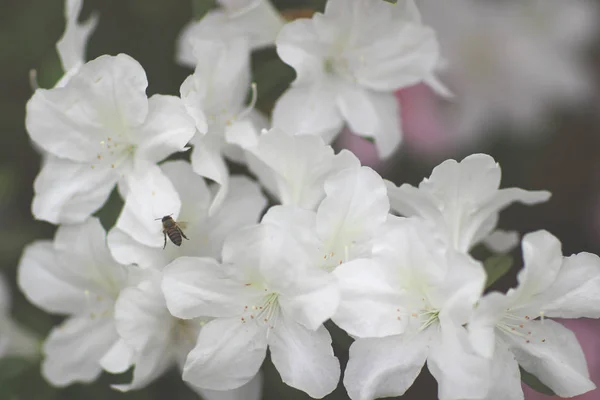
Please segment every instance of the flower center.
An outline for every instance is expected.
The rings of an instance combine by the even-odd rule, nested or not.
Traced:
[[[279,294],[272,292],[262,298],[258,305],[246,305],[241,319],[242,323],[244,324],[251,321],[266,325],[269,329],[273,328],[279,315],[279,309],[280,309],[278,301]]]
[[[496,324],[496,328],[504,333],[522,338],[526,343],[530,343],[532,341],[539,341],[545,344],[546,338],[536,336],[535,324],[544,322],[545,315],[542,310],[537,317],[536,315],[531,316],[527,315],[521,316],[511,312],[511,310],[507,310],[502,320]],[[539,322],[537,320],[539,317]]]
[[[136,146],[128,142],[116,140],[111,137],[107,137],[107,139],[99,142],[99,150],[95,160],[94,161],[91,166],[92,169],[102,167],[114,169],[118,169],[121,165],[132,157],[134,152],[135,152]]]

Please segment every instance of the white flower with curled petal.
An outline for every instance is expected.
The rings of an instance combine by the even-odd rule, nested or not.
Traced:
[[[563,258],[560,241],[545,230],[525,235],[522,242],[524,267],[518,274],[518,286],[504,294],[493,292],[482,298],[468,325],[470,336],[478,352],[492,360],[491,380],[493,384],[486,399],[504,398],[508,400],[523,399],[519,366],[536,377],[561,397],[571,397],[594,389],[595,385],[590,379],[584,354],[574,334],[562,325],[546,317],[564,318],[600,318],[600,259],[596,254],[582,253]]]
[[[0,358],[14,356],[32,358],[37,356],[39,352],[38,340],[34,334],[26,329],[13,319],[10,314],[11,300],[11,294],[10,289],[3,275],[0,275]]]
[[[429,369],[438,382],[438,395],[440,399],[477,399],[485,396],[489,384],[485,372],[489,362],[474,352],[469,343],[467,331],[464,326],[483,290],[485,275],[482,266],[469,257],[443,245],[420,220],[394,217],[387,230],[378,240],[371,259],[358,259],[340,266],[332,273],[338,278],[341,294],[340,305],[332,320],[351,335],[359,338],[350,346],[350,357],[344,376],[344,384],[352,400],[365,400],[402,395],[412,384],[426,362]]]
[[[257,223],[261,213],[266,205],[266,200],[256,183],[243,176],[234,176],[230,178],[230,189],[219,210],[214,215],[209,215],[209,207],[216,195],[213,187],[208,187],[202,177],[194,173],[190,164],[185,161],[168,161],[161,165],[162,172],[172,183],[182,203],[180,212],[172,216],[188,238],[179,248],[166,239],[166,245],[161,221],[154,221],[153,229],[149,230],[134,218],[126,216],[136,213],[126,204],[122,212],[123,220],[133,224],[126,230],[135,234],[131,236],[117,227],[109,232],[108,244],[114,258],[124,264],[135,264],[142,268],[161,269],[179,256],[190,256],[220,258],[223,243],[226,236],[241,227]]]
[[[45,358],[42,364],[42,373],[49,382],[56,386],[64,386],[77,382],[90,382],[98,378],[102,370],[101,363],[111,352],[124,351],[123,357],[129,356],[119,339],[115,326],[113,313],[115,301],[122,289],[139,278],[137,269],[119,264],[112,258],[105,242],[105,232],[97,218],[90,218],[85,223],[58,227],[54,242],[38,241],[26,247],[18,267],[18,285],[30,301],[45,311],[69,316],[64,322],[52,330],[44,344],[43,351]]]
[[[68,81],[79,69],[85,62],[85,51],[89,37],[95,29],[98,23],[98,15],[94,14],[88,18],[89,19],[79,25],[78,20],[83,4],[83,0],[65,0],[65,8],[64,12],[66,21],[66,26],[63,35],[56,45],[59,57],[64,71],[64,75],[56,86],[61,87],[65,86]]]
[[[228,41],[220,39],[208,40],[197,40],[193,42],[195,54],[198,60],[194,73],[183,82],[180,89],[181,98],[189,114],[195,120],[197,132],[191,142],[194,146],[191,156],[191,161],[195,172],[220,184],[220,190],[211,207],[211,213],[216,212],[227,193],[229,183],[227,167],[224,156],[236,162],[244,162],[242,151],[234,144],[227,143],[227,137],[241,134],[248,135],[255,135],[254,131],[266,125],[261,115],[253,109],[256,98],[256,88],[250,84],[250,55],[246,39],[241,37]],[[250,104],[246,106],[244,100],[250,88],[252,88],[252,98]]]
[[[205,324],[200,332],[196,347],[189,353],[183,372],[183,379],[196,386],[217,390],[228,390],[240,387],[257,374],[269,347],[272,361],[286,384],[306,392],[313,398],[322,398],[335,389],[339,380],[340,368],[331,346],[331,336],[322,324],[333,315],[338,304],[339,296],[334,277],[326,272],[312,267],[312,259],[288,232],[273,226],[263,224],[240,230],[227,238],[223,250],[223,265],[211,259],[184,257],[179,258],[165,268],[162,286],[169,311],[176,317],[186,319],[208,316],[217,318]]]
[[[234,138],[230,136],[230,142],[238,144],[245,149],[247,162],[250,169],[259,179],[264,188],[283,205],[292,205],[307,209],[315,209],[325,195],[324,186],[325,180],[345,168],[357,168],[361,165],[355,155],[345,149],[336,155],[331,147],[325,144],[320,137],[311,135],[289,135],[279,129],[273,129],[264,132],[259,136],[252,136],[251,132],[247,131],[240,134]]]
[[[529,205],[537,204],[548,200],[551,194],[547,191],[529,191],[518,188],[499,189],[501,177],[501,168],[488,154],[473,154],[460,161],[448,160],[434,168],[430,177],[423,180],[417,188],[405,183],[397,188],[392,182],[388,182],[388,190],[392,209],[404,216],[418,216],[433,226],[439,235],[451,246],[462,252],[467,252],[476,244],[489,237],[496,226],[499,212],[512,203],[519,202]],[[513,237],[508,237],[509,245]]]
[[[400,0],[396,5],[379,0],[328,0],[324,14],[317,13],[310,19],[299,19],[285,25],[276,39],[277,51],[281,59],[296,70],[297,78],[277,102],[273,112],[273,126],[291,132],[319,134],[329,137],[336,136],[345,121],[352,131],[362,136],[373,137],[380,157],[389,157],[397,148],[401,140],[399,108],[393,92],[401,88],[431,79],[439,60],[439,50],[434,31],[421,23],[419,13],[413,0]]]
[[[200,59],[194,55],[194,43],[200,40],[222,38],[227,41],[233,41],[240,38],[247,39],[252,50],[274,45],[276,36],[285,22],[283,18],[273,6],[269,0],[217,0],[219,7],[210,11],[199,21],[190,22],[183,30],[177,42],[177,52],[176,56],[177,62],[183,65],[195,68]]]
[[[140,64],[127,55],[122,54],[115,56],[102,56],[83,65],[64,87],[47,90],[38,89],[27,104],[26,126],[31,139],[47,153],[43,168],[34,184],[35,194],[32,206],[34,217],[53,223],[80,223],[102,206],[117,182],[127,194],[127,201],[139,204],[140,218],[150,225],[156,217],[178,212],[179,200],[173,193],[172,186],[155,164],[175,152],[182,151],[194,133],[194,122],[187,114],[179,98],[172,96],[155,95],[148,99],[145,93],[147,82],[145,73]]]
[[[123,357],[124,353],[114,353],[112,359],[104,364],[111,372],[120,373],[135,365],[132,382],[128,384],[111,385],[116,389],[122,391],[136,390],[145,387],[176,364],[182,370],[188,353],[196,345],[196,339],[201,328],[211,318],[200,318],[184,320],[173,317],[168,311],[160,285],[162,274],[155,270],[151,275],[136,286],[125,288],[120,294],[115,305],[115,322],[117,331],[127,347],[133,351],[133,357]],[[246,385],[234,390],[221,392],[201,389],[190,385],[205,400],[258,400],[261,396],[262,377],[258,375]]]
[[[349,168],[339,172],[325,181],[324,186],[326,195],[315,212],[291,206],[277,206],[270,208],[263,218],[262,223],[276,226],[291,233],[305,247],[306,251],[314,257],[313,266],[330,272],[340,265],[353,259],[370,256],[376,234],[383,228],[389,213],[389,201],[383,179],[374,171],[366,166],[359,168]]]

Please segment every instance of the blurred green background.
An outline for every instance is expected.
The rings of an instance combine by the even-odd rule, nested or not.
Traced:
[[[29,83],[29,69],[37,69],[40,87],[51,87],[63,73],[54,47],[64,28],[63,0],[0,0],[0,7],[0,100],[0,138],[0,264],[1,272],[12,281],[14,318],[43,337],[59,319],[48,315],[29,304],[14,286],[16,268],[23,246],[34,240],[53,237],[54,227],[46,223],[34,221],[31,215],[32,183],[39,169],[40,157],[31,145],[24,128],[25,104],[32,93]],[[459,159],[472,152],[485,152],[495,157],[502,167],[504,187],[515,186],[531,189],[546,189],[554,193],[551,202],[534,208],[513,207],[502,214],[500,227],[524,232],[546,228],[562,240],[565,254],[583,251],[600,253],[600,126],[596,103],[586,109],[566,112],[557,110],[537,141],[516,141],[511,135],[496,135],[489,141],[479,143],[451,156]],[[93,10],[101,15],[99,24],[88,45],[88,60],[103,54],[128,53],[145,67],[150,82],[148,93],[178,94],[180,84],[191,71],[174,63],[174,44],[179,31],[192,17],[201,15],[210,5],[210,0],[86,0],[82,15],[85,19]],[[9,362],[0,362],[0,399],[162,399],[166,398],[187,399],[198,398],[181,381],[176,371],[171,372],[144,390],[123,394],[111,390],[108,384],[127,380],[126,376],[117,377],[105,375],[93,385],[74,385],[65,389],[56,389],[47,385],[39,375],[39,365]],[[294,77],[293,70],[278,61],[273,48],[253,54],[253,72],[259,88],[259,108],[268,113],[274,101]],[[432,157],[424,158],[403,148],[398,155],[380,168],[383,176],[397,183],[407,182],[416,184],[443,159]],[[268,360],[264,368],[265,374],[264,399],[307,399],[306,395],[283,384]],[[403,399],[435,399],[435,381],[424,373]],[[351,338],[330,325],[333,333],[336,353],[345,364]],[[280,0],[273,3],[280,9],[304,7],[321,10],[325,1]],[[103,223],[109,227],[116,217],[119,203],[115,195],[101,215]],[[513,284],[515,271],[499,281],[497,286],[505,288]],[[344,389],[340,387],[326,399],[347,399]],[[598,65],[600,51],[590,54],[590,61]],[[493,127],[501,133],[503,127]]]

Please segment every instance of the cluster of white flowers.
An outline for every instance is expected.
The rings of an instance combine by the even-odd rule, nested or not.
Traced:
[[[158,95],[146,98],[146,72],[132,57],[122,54],[84,61],[85,44],[98,19],[94,17],[82,25],[77,22],[82,0],[66,0],[67,29],[57,48],[66,74],[53,89],[37,89],[27,105],[27,131],[45,160],[34,185],[33,215],[58,226],[54,241],[37,241],[25,248],[18,270],[18,285],[30,301],[42,309],[68,318],[53,330],[43,345],[42,375],[55,386],[96,380],[103,370],[118,374],[134,367],[132,382],[112,386],[121,392],[144,387],[176,364],[185,382],[205,399],[260,399],[262,379],[259,371],[268,351],[284,383],[320,399],[337,388],[341,372],[325,322],[331,320],[355,339],[343,380],[350,397],[356,400],[402,395],[412,384],[425,363],[438,382],[440,399],[522,399],[519,365],[561,396],[573,396],[593,389],[581,348],[572,333],[548,318],[600,317],[600,257],[586,253],[563,258],[559,240],[544,230],[528,234],[522,240],[524,264],[517,289],[484,295],[487,270],[469,252],[478,242],[504,252],[515,246],[519,235],[495,230],[500,211],[512,203],[536,204],[550,199],[549,192],[500,188],[501,168],[488,154],[443,162],[418,187],[387,182],[345,149],[336,154],[329,144],[346,123],[358,134],[373,138],[382,157],[389,156],[401,141],[399,114],[393,91],[422,81],[444,91],[433,74],[440,61],[435,31],[423,25],[413,0],[399,0],[396,5],[379,0],[328,0],[324,13],[286,23],[267,0],[220,0],[220,7],[186,28],[180,39],[178,61],[196,69],[181,85],[181,97]],[[250,83],[250,51],[276,43],[278,55],[296,70],[297,79],[276,103],[271,123],[253,109],[257,89]],[[108,234],[94,215],[104,204],[116,185],[125,205]],[[230,176],[225,159],[245,164],[254,177]],[[162,161],[192,145],[190,159]],[[268,210],[263,188],[275,203]],[[243,104],[250,89],[254,100]]]

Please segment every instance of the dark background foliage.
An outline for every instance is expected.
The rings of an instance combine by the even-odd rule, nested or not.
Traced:
[[[55,228],[47,223],[34,221],[31,215],[32,183],[39,169],[40,157],[31,145],[24,126],[25,104],[32,93],[29,81],[29,69],[37,69],[39,87],[51,87],[63,73],[54,46],[64,29],[63,0],[0,0],[0,227],[0,270],[10,279],[13,290],[13,316],[24,325],[43,336],[61,319],[47,315],[27,302],[14,285],[16,269],[23,246],[34,240],[51,238]],[[533,208],[513,207],[502,214],[500,227],[526,232],[545,228],[562,239],[565,254],[583,251],[600,253],[600,124],[596,101],[584,109],[566,111],[556,110],[536,139],[524,142],[504,133],[502,125],[490,128],[498,132],[492,139],[463,149],[451,157],[460,159],[470,153],[483,152],[490,154],[503,166],[503,187],[516,186],[531,189],[549,189],[554,195],[549,203]],[[100,22],[88,45],[88,60],[103,54],[127,53],[139,61],[146,70],[149,82],[148,93],[178,94],[180,84],[191,71],[174,63],[174,43],[181,28],[194,16],[201,16],[210,5],[210,0],[86,0],[83,12],[84,19],[94,10],[100,14]],[[128,380],[127,376],[104,376],[93,385],[73,385],[64,389],[51,388],[39,375],[39,365],[12,359],[0,361],[0,399],[192,399],[198,398],[181,381],[177,371],[172,371],[144,390],[123,394],[110,390],[109,384]],[[254,78],[260,89],[259,108],[268,113],[274,101],[294,77],[294,71],[278,60],[273,48],[253,54]],[[425,158],[404,148],[380,169],[383,176],[397,183],[407,182],[416,184],[443,159]],[[264,399],[307,399],[306,395],[283,384],[273,366],[267,361],[264,367],[265,380]],[[436,382],[427,374],[423,374],[404,399],[435,399]],[[334,336],[335,352],[345,364],[351,339],[335,327],[328,325]],[[279,9],[303,8],[322,9],[324,0],[279,0],[274,2]],[[114,194],[100,216],[107,228],[114,222],[120,205],[119,199]],[[514,283],[515,269],[497,283],[496,288],[505,289]],[[348,399],[341,386],[326,399]],[[590,53],[590,62],[597,65],[600,60],[598,51]]]

